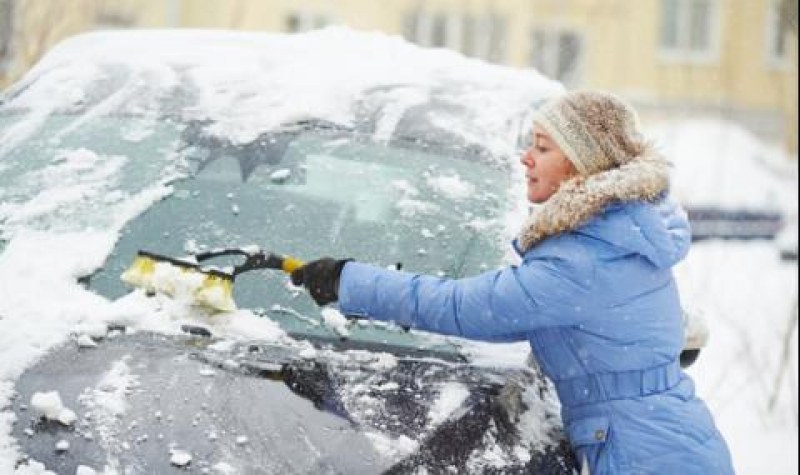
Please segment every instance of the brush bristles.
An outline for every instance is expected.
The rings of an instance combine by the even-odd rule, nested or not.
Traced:
[[[147,256],[138,255],[131,266],[120,276],[123,281],[134,287],[143,289],[149,292],[159,292],[179,300],[187,300],[196,305],[200,305],[218,311],[233,311],[237,308],[233,298],[233,279],[217,275],[205,273],[198,269],[190,266],[182,266],[167,262],[157,260]]]

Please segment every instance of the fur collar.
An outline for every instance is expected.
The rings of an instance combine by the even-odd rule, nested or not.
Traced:
[[[524,227],[519,237],[519,246],[524,253],[546,238],[579,228],[612,203],[636,201],[653,201],[669,187],[669,163],[649,147],[640,157],[618,167],[588,176],[578,176],[564,182],[557,191],[543,204],[534,210]]]

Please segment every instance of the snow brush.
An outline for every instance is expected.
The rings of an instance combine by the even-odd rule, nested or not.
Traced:
[[[294,258],[263,251],[255,245],[241,248],[223,248],[195,254],[185,258],[179,259],[141,250],[137,254],[132,264],[120,277],[122,281],[136,288],[140,288],[149,293],[162,293],[171,297],[186,298],[194,304],[205,307],[213,311],[224,312],[233,311],[237,309],[233,296],[233,286],[236,276],[247,271],[261,269],[270,269],[281,270],[288,274],[302,266],[303,262]],[[245,257],[245,261],[241,265],[222,268],[203,264],[203,262],[213,258],[236,255]]]

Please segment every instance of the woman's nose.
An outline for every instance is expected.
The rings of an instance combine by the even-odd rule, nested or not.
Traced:
[[[520,160],[521,164],[527,167],[533,167],[534,165],[534,160],[532,154],[532,149],[530,148],[526,150],[525,150],[520,157]]]

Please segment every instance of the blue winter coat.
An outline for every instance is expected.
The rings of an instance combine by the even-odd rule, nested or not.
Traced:
[[[351,261],[344,267],[339,288],[339,305],[342,313],[368,316],[442,334],[489,341],[529,341],[536,360],[555,385],[562,405],[562,418],[578,461],[587,460],[591,474],[733,474],[730,454],[705,404],[695,396],[693,381],[680,368],[678,360],[683,343],[682,312],[671,267],[688,252],[690,233],[684,211],[668,201],[652,204],[641,201],[610,205],[579,228],[548,237],[522,254],[521,264],[469,278],[451,280],[394,271]]]

